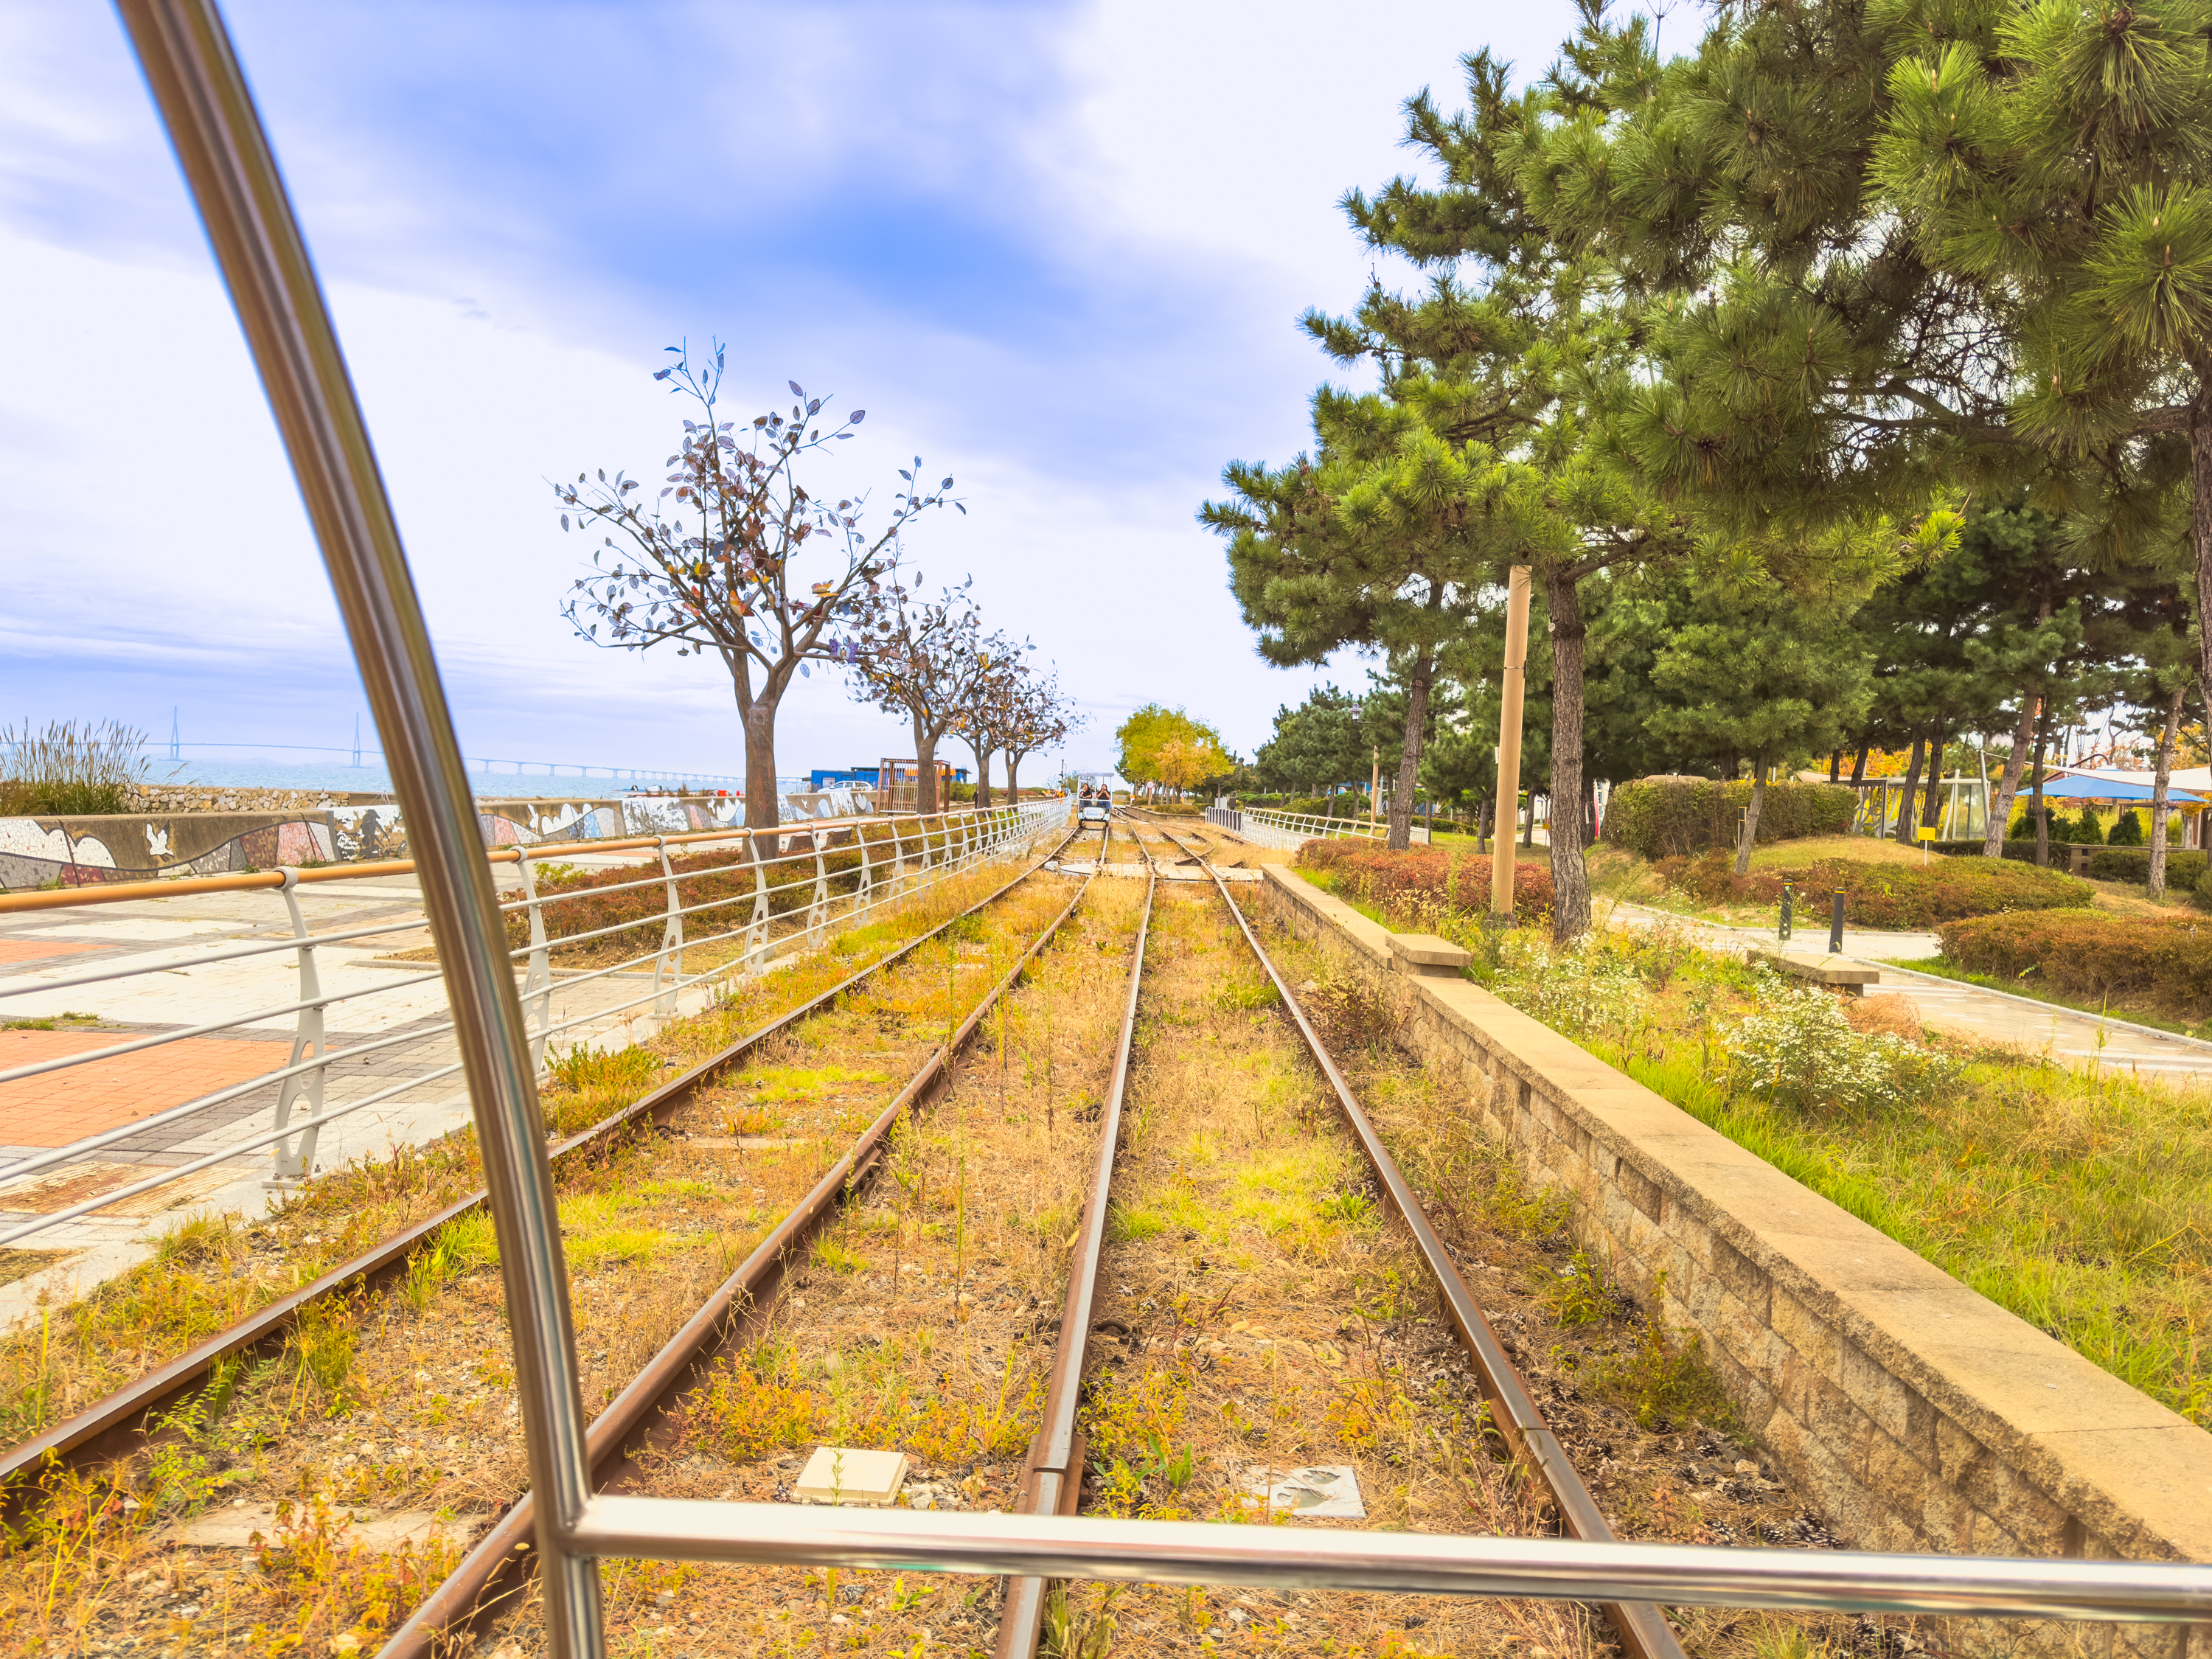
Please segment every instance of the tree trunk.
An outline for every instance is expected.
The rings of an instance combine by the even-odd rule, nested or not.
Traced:
[[[2037,847],[2035,861],[2038,868],[2047,868],[2049,862],[2048,819],[2044,806],[2043,787],[2043,760],[2049,734],[2050,705],[2048,699],[2044,699],[2039,709],[2032,757],[2031,811],[2034,823]]]
[[[1585,858],[1583,764],[1585,623],[1580,611],[1577,578],[1562,571],[1546,572],[1549,625],[1554,654],[1551,754],[1549,860],[1554,890],[1554,940],[1565,944],[1583,937],[1591,926],[1591,902]]]
[[[2192,358],[2191,363],[2198,385],[2191,402],[2190,433],[2192,494],[2191,532],[2195,546],[2197,580],[2199,602],[2200,684],[2212,689],[2212,360]]]
[[[1934,829],[1939,826],[1943,760],[1948,741],[1948,732],[1939,725],[1932,744],[1929,780],[1921,814],[1921,823],[1923,828]]]
[[[1904,785],[1903,797],[1899,808],[1893,838],[1901,844],[1909,845],[1912,842],[1911,830],[1914,805],[1923,764],[1926,743],[1924,736],[1916,733]]]
[[[775,750],[775,700],[767,694],[754,696],[744,714],[745,751],[744,820],[748,829],[773,830],[781,823],[781,805],[777,791]]]
[[[988,775],[991,755],[996,752],[995,749],[986,749],[978,742],[971,741],[970,746],[975,755],[977,765],[977,778],[975,806],[979,811],[991,810],[992,801]]]
[[[1871,744],[1861,744],[1856,751],[1850,782],[1855,787],[1864,781],[1867,764],[1871,750]]]
[[[2015,725],[2011,750],[2002,775],[1997,799],[1989,803],[1983,856],[2002,858],[2015,794],[2025,767],[2039,706],[2039,698],[2023,690],[2020,714]]]
[[[1415,653],[1409,679],[1406,724],[1395,785],[1390,800],[1387,846],[1393,850],[1403,850],[1410,845],[1412,807],[1433,670],[1432,653],[1425,647]]]
[[[912,721],[917,763],[916,815],[937,813],[944,809],[937,796],[937,771],[934,754],[937,735],[919,716]]]
[[[2158,746],[2150,816],[2151,842],[2148,879],[2148,896],[2154,902],[2164,897],[2167,851],[2167,823],[2171,809],[2168,796],[2171,770],[2186,684],[2177,684],[2168,698]]]
[[[1486,854],[1489,849],[1487,832],[1491,821],[1492,800],[1490,797],[1479,797],[1474,822],[1474,831],[1478,844],[1478,854]]]
[[[1010,747],[1006,750],[1008,774],[1007,795],[1010,805],[1018,805],[1019,800],[1018,781],[1018,763],[1024,752]]]
[[[1841,750],[1832,750],[1828,780],[1831,785],[1838,784],[1840,780]]]
[[[1748,873],[1759,823],[1763,809],[1767,773],[1770,766],[1767,750],[1761,749],[1754,754],[1753,787],[1734,869],[1735,875],[1743,876]]]

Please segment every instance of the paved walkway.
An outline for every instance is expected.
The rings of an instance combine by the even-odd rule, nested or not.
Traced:
[[[1917,1006],[1925,1024],[2071,1063],[2175,1078],[2212,1076],[2212,1043],[2156,1031],[1887,964],[1893,961],[1939,956],[1941,945],[1933,933],[1845,929],[1844,956],[1878,966],[1884,978],[1867,995],[1907,997]],[[1773,933],[1699,921],[1643,906],[1599,901],[1596,907],[1600,925],[1638,928],[1672,924],[1711,948],[1738,950],[1779,944]],[[1792,950],[1824,951],[1828,937],[1824,927],[1798,931],[1789,944]]]
[[[300,997],[297,954],[282,950],[216,963],[192,960],[222,946],[289,938],[291,928],[280,896],[260,890],[182,896],[0,917],[0,1070],[251,1014],[245,1024],[87,1065],[0,1084],[0,1230],[214,1155],[273,1128],[278,1084],[253,1088],[223,1103],[11,1182],[10,1164],[288,1066],[296,1014],[280,1011]],[[300,889],[302,913],[317,935],[384,926],[398,930],[317,949],[322,992],[345,998],[325,1011],[331,1049],[392,1038],[389,1046],[332,1063],[325,1083],[325,1111],[422,1077],[458,1059],[436,964],[381,960],[430,944],[413,877],[346,879]],[[26,1237],[12,1249],[55,1255],[51,1264],[0,1286],[0,1328],[33,1308],[41,1292],[61,1300],[143,1258],[183,1206],[260,1213],[267,1200],[271,1149],[258,1146],[131,1199]],[[468,1120],[469,1099],[458,1073],[416,1084],[321,1128],[316,1161],[325,1170],[441,1138]],[[554,1045],[623,1046],[648,1037],[664,1022],[650,1000],[626,1011],[617,1006],[651,994],[650,967],[574,984],[556,977],[551,1018],[586,1022],[553,1038]],[[133,969],[128,978],[46,989],[47,983],[114,967]],[[703,985],[678,995],[678,1016],[708,1006],[715,991]],[[96,1016],[99,1029],[21,1025],[66,1015]],[[623,854],[580,855],[567,862],[609,867],[631,861]]]

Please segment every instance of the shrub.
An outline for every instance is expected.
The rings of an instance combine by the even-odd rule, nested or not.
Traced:
[[[1553,950],[1543,941],[1518,932],[1502,942],[1499,971],[1492,988],[1506,1000],[1565,1036],[1579,1036],[1627,1028],[1641,1016],[1649,1002],[1644,981],[1632,961],[1593,945],[1578,950]]]
[[[1959,1066],[1948,1058],[1891,1033],[1862,1036],[1853,1031],[1836,996],[1812,988],[1783,988],[1771,974],[1757,971],[1756,1012],[1739,1022],[1723,1044],[1753,1093],[1785,1109],[1802,1111],[1826,1108],[1859,1113],[1915,1103],[1955,1079]]]
[[[2126,810],[2120,813],[2106,841],[2108,847],[2140,847],[2145,845],[2146,836],[2143,816],[2138,810]]]
[[[2122,917],[2106,913],[2057,912],[1991,916],[1952,922],[1938,930],[1945,957],[1963,969],[2004,979],[2031,979],[2037,984],[2082,1000],[2129,998],[2192,1020],[2212,1014],[2212,926],[2188,917]]]
[[[1784,881],[1792,882],[1807,898],[1809,919],[1815,921],[1829,894],[1840,886],[1846,894],[1846,917],[1857,927],[1884,928],[1926,927],[1950,920],[2008,911],[2087,906],[2095,890],[2083,880],[2000,860],[1955,859],[1932,861],[1926,866],[1868,865],[1834,859],[1800,868],[1754,870],[1742,878],[1733,875],[1726,855],[1715,852],[1698,858],[1662,860],[1655,867],[1669,887],[1707,903],[1779,902]]]
[[[127,812],[132,787],[144,776],[144,732],[112,721],[101,725],[53,722],[40,732],[29,726],[0,728],[0,816],[79,816]]]
[[[1749,805],[1753,784],[1684,776],[1656,776],[1620,785],[1613,791],[1606,815],[1604,838],[1649,859],[1687,856],[1714,847],[1735,847],[1742,811]],[[1850,787],[1821,784],[1773,783],[1766,787],[1757,839],[1760,843],[1847,832],[1856,811],[1859,793]]]
[[[2092,878],[2144,885],[2148,882],[2149,848],[2130,844],[2106,847],[2087,855],[2086,871]],[[2179,892],[2196,890],[2208,866],[2205,852],[2169,848],[2166,861],[2167,888]]]
[[[1492,861],[1488,855],[1456,853],[1453,849],[1416,847],[1397,853],[1363,840],[1312,840],[1305,843],[1297,860],[1298,866],[1328,872],[1346,884],[1356,896],[1382,907],[1434,910],[1454,916],[1481,915],[1489,913]],[[1550,913],[1555,896],[1548,868],[1528,859],[1516,859],[1514,908],[1516,918],[1528,920]]]

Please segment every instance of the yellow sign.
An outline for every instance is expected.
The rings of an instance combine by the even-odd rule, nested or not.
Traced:
[[[1917,840],[1925,842],[1932,842],[1939,838],[1937,828],[1931,826],[1922,825],[1917,830]]]

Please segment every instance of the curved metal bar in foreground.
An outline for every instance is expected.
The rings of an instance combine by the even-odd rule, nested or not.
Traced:
[[[568,1550],[597,1555],[1148,1582],[1775,1608],[1831,1608],[1958,1615],[2160,1622],[2212,1619],[2212,1565],[1915,1555],[1310,1529],[1283,1527],[934,1510],[857,1510],[624,1497],[596,1497],[562,1541]]]

